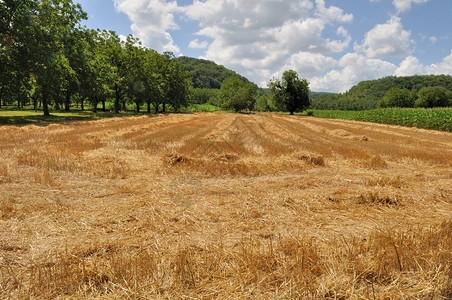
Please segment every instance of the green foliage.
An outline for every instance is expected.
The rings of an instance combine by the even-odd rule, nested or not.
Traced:
[[[192,104],[190,105],[182,110],[182,111],[187,112],[216,112],[221,111],[221,108],[217,106],[209,104]]]
[[[277,108],[274,97],[272,95],[269,90],[265,89],[259,89],[257,93],[255,108],[256,111],[264,112],[277,111]]]
[[[435,86],[442,87],[449,91],[452,91],[452,76],[446,75],[415,75],[417,76],[397,77],[393,76],[367,81],[363,81],[353,87],[347,92],[339,94],[332,94],[316,98],[311,101],[311,108],[316,109],[359,110],[367,110],[377,108],[379,102],[391,88],[405,89],[417,92],[424,87],[433,87]],[[384,106],[384,102],[380,104]]]
[[[297,111],[302,111],[310,105],[309,94],[310,93],[308,80],[304,79],[300,79],[295,71],[289,70],[284,72],[282,76],[282,80],[274,78],[270,81],[268,85],[276,102],[276,106],[277,106],[279,110],[287,111],[291,114]]]
[[[225,109],[231,109],[237,112],[247,109],[252,110],[254,107],[255,101],[254,96],[256,92],[256,89],[254,84],[248,82],[248,83],[236,77],[229,77],[224,80],[221,86],[220,92],[221,106]]]
[[[405,88],[403,89],[395,87],[389,89],[383,98],[377,103],[380,108],[399,107],[414,107],[414,103],[417,95],[415,91],[411,91]]]
[[[440,87],[434,86],[436,87],[425,87],[419,90],[417,99],[415,103],[416,108],[417,107],[431,108],[436,107],[446,107],[450,105],[450,100],[452,97],[452,92],[448,91],[444,87]]]
[[[361,111],[349,111],[327,110],[309,110],[309,112],[316,117],[338,119],[343,119],[361,121],[397,125],[445,131],[452,131],[452,108],[446,108],[422,109],[404,108],[390,108],[386,109],[380,109]]]
[[[198,89],[220,89],[222,83],[225,79],[230,77],[234,77],[238,78],[243,81],[249,83],[249,80],[233,71],[226,68],[211,61],[188,57],[182,56],[175,59],[183,64],[186,70],[191,74],[192,78],[192,82],[193,88]]]
[[[64,110],[69,111],[72,102],[76,102],[84,110],[84,102],[88,100],[96,112],[98,104],[102,102],[102,110],[106,110],[106,102],[113,100],[116,114],[129,103],[134,103],[138,112],[142,104],[147,103],[149,112],[152,104],[156,112],[165,111],[167,105],[176,111],[189,104],[191,89],[191,77],[182,64],[177,61],[171,53],[161,55],[152,50],[141,47],[139,41],[130,34],[125,42],[113,31],[94,31],[81,27],[80,22],[87,17],[79,4],[75,4],[72,0],[23,0],[21,1],[0,1],[0,87],[0,105],[11,104],[16,98],[20,107],[32,99],[35,111],[41,105],[45,115],[49,115],[49,105],[53,104],[57,111],[64,105]]]
[[[218,89],[198,88],[194,88],[192,92],[192,103],[195,104],[204,104],[208,103],[210,104],[214,103],[216,98],[220,95],[220,90]]]

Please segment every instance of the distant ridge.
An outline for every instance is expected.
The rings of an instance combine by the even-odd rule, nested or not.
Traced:
[[[314,99],[311,102],[311,107],[317,109],[360,110],[372,109],[377,108],[378,101],[387,93],[385,92],[394,87],[411,90],[418,91],[424,87],[429,87],[434,86],[443,87],[452,92],[452,76],[448,75],[415,75],[413,76],[405,76],[399,77],[395,76],[391,76],[373,80],[363,81],[354,86],[348,91],[344,93],[323,95]]]
[[[208,88],[219,89],[223,80],[229,77],[236,77],[246,82],[250,82],[247,78],[221,65],[216,64],[215,62],[203,59],[181,56],[176,59],[185,66],[185,69],[192,74],[192,80],[194,88]]]

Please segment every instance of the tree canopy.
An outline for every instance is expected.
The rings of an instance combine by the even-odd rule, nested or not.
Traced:
[[[225,79],[231,77],[235,77],[247,83],[251,82],[246,78],[231,70],[221,65],[218,65],[214,62],[207,60],[182,56],[177,58],[177,62],[178,61],[183,64],[185,68],[192,76],[192,84],[195,89],[199,88],[210,89],[220,89],[222,84]]]
[[[280,110],[287,111],[292,114],[297,111],[302,111],[307,108],[310,104],[309,94],[310,94],[309,84],[307,80],[299,78],[297,72],[293,70],[288,70],[283,73],[281,80],[274,78],[270,81],[268,85],[276,101],[276,105]]]
[[[317,109],[361,110],[373,109],[382,104],[381,100],[391,88],[405,89],[409,91],[415,91],[416,93],[425,87],[442,87],[449,91],[452,91],[452,76],[446,75],[417,75],[413,76],[407,76],[401,77],[391,76],[373,80],[363,81],[354,86],[347,92],[339,94],[330,94],[313,99],[311,107]]]
[[[231,109],[237,112],[241,111],[246,109],[253,110],[255,102],[254,96],[256,92],[256,89],[254,84],[244,81],[236,77],[229,77],[224,80],[221,86],[220,93],[221,102],[221,106],[226,109]]]
[[[49,105],[54,105],[55,109],[69,110],[71,102],[80,103],[83,110],[83,103],[87,100],[92,103],[95,111],[98,104],[102,102],[102,110],[106,109],[105,102],[112,100],[116,112],[125,108],[126,103],[134,103],[138,111],[142,104],[147,103],[149,112],[152,105],[156,111],[165,111],[167,106],[177,110],[186,105],[190,95],[191,81],[190,75],[171,53],[159,54],[153,50],[141,46],[139,40],[130,35],[125,41],[112,31],[89,30],[81,26],[80,22],[87,17],[80,4],[76,4],[71,0],[24,0],[20,1],[0,1],[0,92],[0,104],[10,104],[14,101],[18,101],[18,106],[27,101],[33,100],[36,109],[37,103],[41,103],[44,115],[49,115]]]

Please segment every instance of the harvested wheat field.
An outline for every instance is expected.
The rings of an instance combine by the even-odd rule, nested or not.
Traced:
[[[273,114],[215,114],[204,113],[132,117],[46,126],[0,127],[0,299],[330,299],[452,299],[452,134],[440,132],[365,123]]]

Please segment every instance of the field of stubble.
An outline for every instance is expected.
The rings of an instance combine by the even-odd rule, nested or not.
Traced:
[[[0,299],[351,299],[452,299],[452,134],[439,132],[365,123],[272,114],[212,114],[205,113],[132,117],[46,126],[0,127]]]

